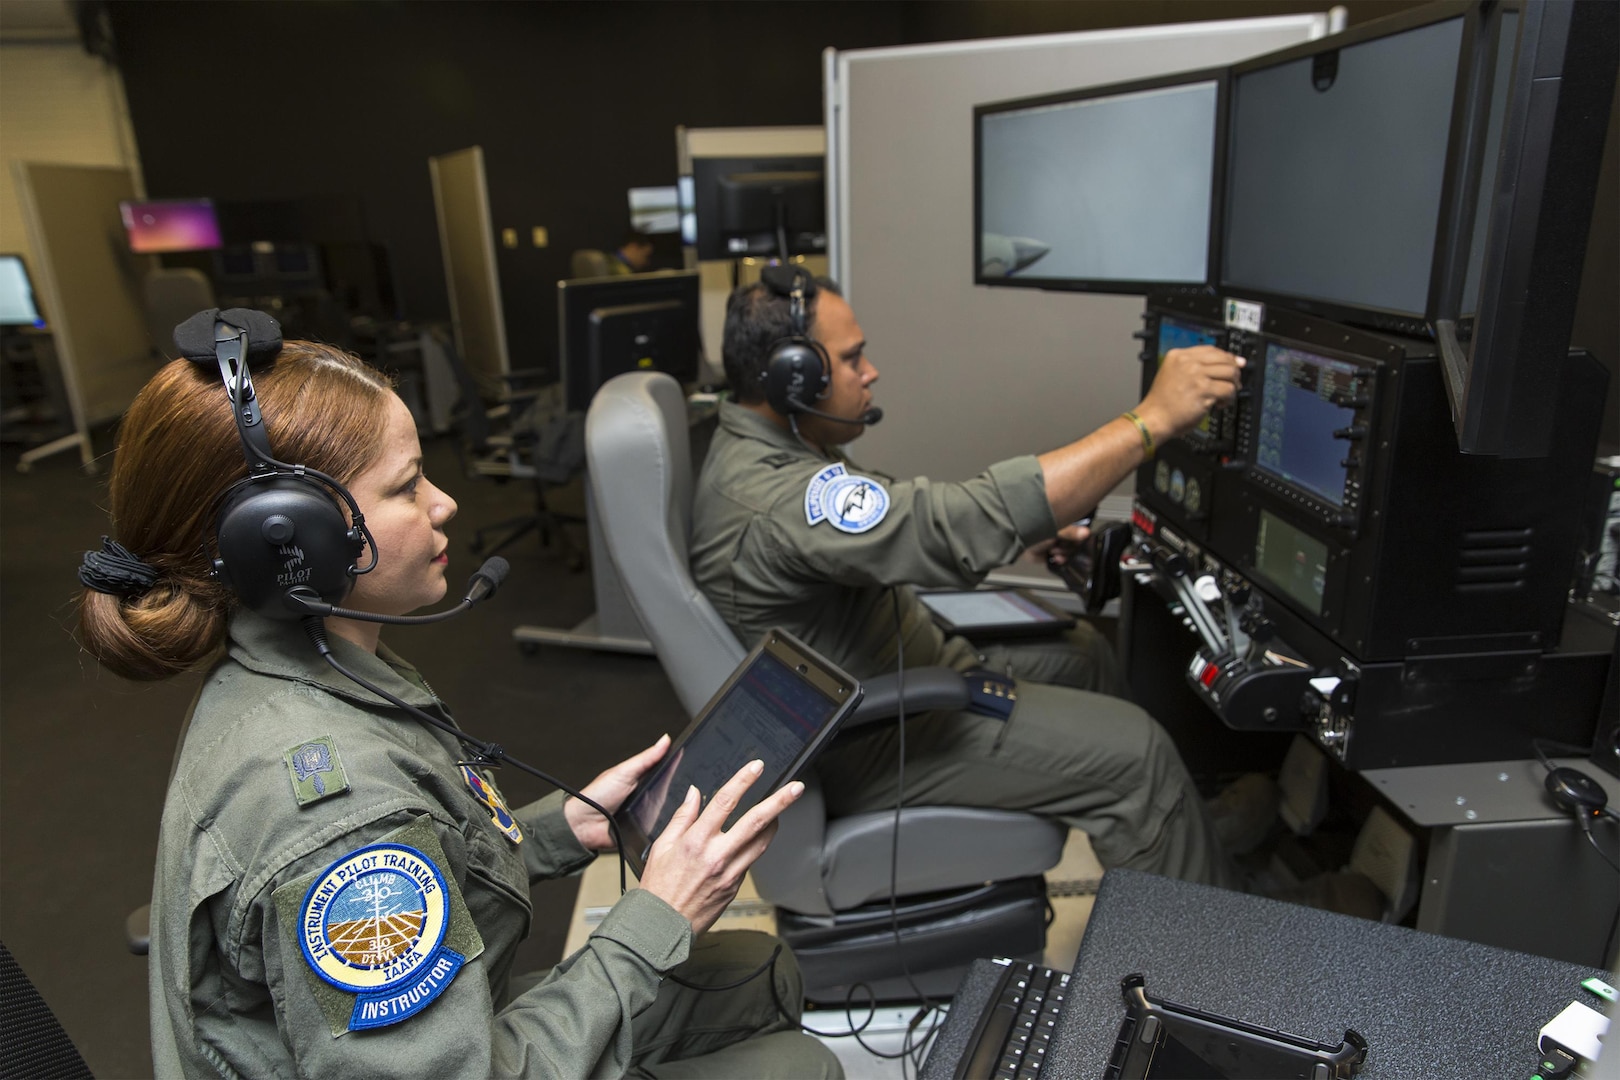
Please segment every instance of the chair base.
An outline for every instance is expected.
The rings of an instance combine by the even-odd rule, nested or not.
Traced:
[[[827,916],[808,916],[782,909],[777,910],[777,933],[792,947],[802,972],[807,1000],[824,1005],[866,1001],[865,989],[851,989],[862,983],[880,1000],[916,1000],[918,991],[931,998],[949,998],[975,958],[1003,956],[1039,960],[1045,946],[1048,905],[1044,877],[1035,876],[990,883],[975,888],[900,899],[897,907],[900,947],[896,948],[894,922],[887,901]]]

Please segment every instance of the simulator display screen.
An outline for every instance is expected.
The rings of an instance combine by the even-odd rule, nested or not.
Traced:
[[[981,224],[980,278],[989,279],[1019,276],[1046,280],[1150,282],[1199,285],[1207,281],[1218,87],[1210,81],[981,115],[977,186]]]
[[[1233,81],[1222,285],[1231,289],[1252,289],[1410,315],[1425,315],[1437,232],[1464,20],[1459,17],[1239,75]]]
[[[840,705],[768,653],[761,653],[743,676],[710,711],[704,724],[661,763],[627,811],[647,840],[655,840],[684,799],[690,785],[699,788],[705,804],[745,763],[758,758],[766,765],[760,779],[744,794],[731,822],[774,790],[775,783],[815,738]]]
[[[206,199],[152,202],[121,202],[120,209],[132,253],[149,254],[217,249],[222,246],[221,233],[212,202]]]
[[[1349,443],[1334,437],[1334,431],[1349,427],[1354,419],[1354,410],[1334,401],[1353,398],[1359,388],[1360,372],[1355,365],[1271,343],[1267,346],[1263,395],[1259,415],[1254,460],[1257,467],[1336,506],[1343,506],[1346,469],[1340,463],[1346,457]]]
[[[1255,550],[1255,570],[1314,615],[1321,615],[1325,592],[1328,551],[1327,545],[1268,511],[1261,510]]]

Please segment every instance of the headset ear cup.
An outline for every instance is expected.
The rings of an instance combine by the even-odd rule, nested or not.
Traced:
[[[784,416],[798,412],[825,394],[830,376],[820,345],[804,336],[785,338],[773,346],[765,372],[765,398],[773,409]]]
[[[283,598],[294,587],[313,589],[325,603],[339,605],[350,589],[363,541],[324,486],[308,479],[282,474],[244,480],[226,494],[216,517],[219,576],[248,608],[275,620],[296,620],[303,612],[288,605]]]

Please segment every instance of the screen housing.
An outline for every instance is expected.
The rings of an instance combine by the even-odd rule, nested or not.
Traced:
[[[1479,28],[1479,6],[1476,0],[1438,0],[1417,8],[1384,17],[1333,35],[1239,63],[1232,68],[1227,121],[1228,145],[1226,154],[1221,261],[1215,276],[1222,295],[1269,303],[1371,329],[1415,336],[1431,337],[1446,269],[1463,156],[1461,134],[1470,96],[1475,41]],[[1313,296],[1234,280],[1230,266],[1235,246],[1232,231],[1241,225],[1233,203],[1243,192],[1235,174],[1243,164],[1237,121],[1245,77],[1309,60],[1314,79],[1336,80],[1340,53],[1350,48],[1453,20],[1462,20],[1445,143],[1435,149],[1443,157],[1434,218],[1434,241],[1429,253],[1427,280],[1420,310],[1410,311],[1334,297]]]
[[[1463,452],[1521,458],[1547,455],[1557,426],[1556,403],[1569,349],[1620,55],[1620,12],[1615,5],[1518,0],[1486,8],[1474,53],[1475,78],[1461,140],[1465,158],[1454,215],[1453,238],[1435,327],[1457,443]]]
[[[694,269],[558,281],[559,325],[559,368],[567,411],[585,412],[599,387],[614,376],[635,370],[663,370],[685,385],[697,382],[701,364],[699,272]]]
[[[215,250],[222,246],[222,233],[213,201],[207,198],[159,200],[124,200],[119,203],[120,214],[131,252],[138,254],[155,254]]]
[[[1204,291],[1211,287],[1218,269],[1225,165],[1229,80],[1229,68],[1214,68],[978,105],[973,109],[973,282],[985,286],[1084,292],[1136,294],[1177,289]],[[1210,135],[1212,146],[1204,275],[1196,279],[1169,281],[1135,278],[1083,278],[1046,276],[1034,274],[990,275],[984,274],[985,120],[1012,112],[1022,112],[1107,99],[1133,97],[1157,91],[1206,84],[1214,85],[1215,99]]]
[[[824,748],[865,695],[860,683],[784,630],[773,629],[755,646],[669,748],[659,765],[647,773],[614,815],[623,843],[623,855],[639,877],[644,870],[646,857],[662,826],[649,832],[642,827],[644,799],[657,797],[656,790],[663,785],[665,800],[680,800],[673,782],[665,783],[665,774],[680,767],[681,752],[716,722],[733,691],[763,664],[779,666],[799,680],[797,688],[818,695],[826,709],[815,730],[787,763],[766,761],[766,770],[750,787],[728,819],[728,825],[761,800],[790,781]],[[762,756],[750,748],[732,761],[712,762],[727,780],[748,761]],[[667,805],[655,814],[667,823]],[[704,804],[715,792],[703,791]]]

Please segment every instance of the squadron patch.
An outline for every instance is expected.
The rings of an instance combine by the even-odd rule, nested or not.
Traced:
[[[457,887],[439,868],[445,860],[430,819],[424,817],[384,839],[346,854],[321,871],[276,889],[275,901],[304,958],[310,987],[331,1024],[333,1035],[396,1024],[424,1010],[447,989],[465,963],[479,955],[484,947]]]
[[[284,751],[284,760],[288,767],[295,796],[301,807],[348,790],[348,783],[333,738],[328,735],[313,739]]]
[[[879,525],[890,509],[890,500],[886,489],[874,479],[847,473],[831,481],[821,492],[821,502],[824,515],[837,530],[854,534],[863,533]]]
[[[499,791],[490,783],[468,766],[462,765],[460,769],[465,783],[476,799],[491,812],[493,824],[514,844],[520,844],[523,838],[521,830]]]
[[[823,505],[823,496],[828,486],[835,480],[846,475],[846,469],[842,463],[835,463],[820,471],[810,481],[805,492],[805,510],[807,525],[814,527],[827,516]]]

